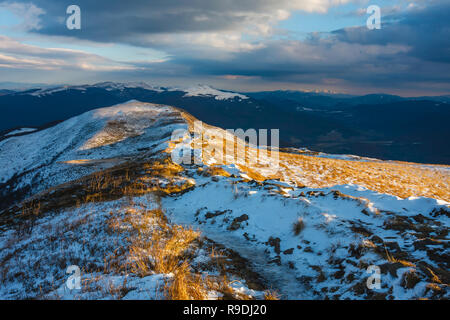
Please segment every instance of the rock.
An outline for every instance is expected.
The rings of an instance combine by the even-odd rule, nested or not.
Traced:
[[[359,244],[353,244],[353,243],[349,245],[348,251],[351,257],[354,257],[358,259],[361,257],[366,249],[366,248]]]
[[[281,250],[280,249],[280,242],[281,242],[280,238],[277,237],[277,238],[270,237],[268,241],[268,245],[274,247],[274,251],[278,254],[280,254]]]
[[[368,230],[362,226],[355,226],[354,224],[351,228],[352,231],[356,233],[360,234],[366,237],[368,237],[372,236],[373,233]]]
[[[385,221],[383,225],[386,229],[390,229],[402,232],[404,232],[408,230],[415,230],[415,228],[414,224],[409,221],[407,217],[405,217],[397,215],[398,216],[396,216]]]
[[[425,252],[428,248],[426,247],[429,245],[434,246],[438,245],[442,245],[443,244],[436,241],[434,241],[428,238],[429,239],[421,239],[414,241],[413,245],[414,245],[415,250],[425,250]]]
[[[291,248],[289,249],[288,249],[284,251],[283,250],[283,254],[288,255],[289,253],[289,255],[293,253],[294,249],[295,248]]]
[[[417,215],[412,217],[415,221],[422,224],[425,223],[426,219],[426,217],[421,214],[419,214]]]
[[[333,195],[333,197],[335,200],[341,197],[345,197],[345,195],[339,191],[337,190],[333,190],[329,193]]]
[[[321,271],[320,270],[319,275],[317,278],[317,282],[320,283],[326,280],[326,278],[323,272]]]
[[[334,278],[339,279],[341,279],[345,274],[345,270],[340,270],[334,273]]]
[[[433,210],[430,214],[431,216],[436,217],[443,215],[444,217],[444,215],[450,218],[450,209],[448,209],[441,207],[443,208],[437,209],[438,208],[433,209]]]
[[[281,258],[280,256],[276,256],[275,258],[269,261],[269,263],[273,263],[279,266],[281,265]]]
[[[349,273],[346,278],[346,280],[349,284],[350,283],[354,281],[355,277],[353,273]]]
[[[381,270],[381,272],[385,274],[389,273],[393,278],[397,277],[397,270],[406,266],[398,262],[393,263],[389,263],[389,262],[379,266]]]
[[[450,271],[448,271],[438,267],[435,267],[423,261],[419,261],[417,265],[420,270],[425,274],[428,276],[431,281],[430,282],[438,283],[442,283],[446,284],[450,283]]]
[[[383,239],[378,236],[374,235],[370,237],[369,240],[376,244],[378,244],[382,245],[384,243]]]
[[[239,229],[241,226],[241,222],[248,220],[249,218],[247,214],[244,214],[239,217],[234,218],[231,224],[228,228],[228,230],[233,231]]]
[[[427,255],[432,261],[437,263],[438,265],[445,266],[448,271],[450,263],[449,254],[443,250],[439,248],[434,248],[436,249],[431,249],[427,250]]]
[[[401,286],[405,288],[406,289],[411,289],[415,287],[417,283],[418,283],[422,280],[421,279],[417,273],[416,270],[412,269],[409,270],[403,274],[401,282]]]
[[[353,291],[358,295],[361,296],[367,292],[367,286],[366,281],[362,281],[355,284],[351,289]]]

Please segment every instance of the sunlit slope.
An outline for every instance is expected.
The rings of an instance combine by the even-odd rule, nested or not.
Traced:
[[[276,179],[299,186],[321,187],[346,184],[356,184],[372,190],[402,197],[421,196],[450,201],[450,166],[421,165],[412,163],[380,161],[363,159],[359,161],[307,156],[300,154],[274,151],[268,153],[245,145],[243,141],[222,129],[204,124],[200,128],[194,127],[198,120],[182,110],[176,108],[132,101],[118,106],[91,111],[66,121],[52,128],[20,137],[13,137],[0,142],[0,182],[13,188],[23,188],[31,185],[36,190],[42,190],[42,186],[49,187],[100,169],[122,162],[128,158],[138,156],[147,152],[166,149],[168,143],[170,147],[165,151],[170,153],[177,145],[179,149],[181,139],[174,139],[173,130],[190,128],[191,138],[184,137],[182,145],[192,147],[202,163],[209,165],[234,164],[247,173],[249,177],[259,180]],[[201,135],[191,135],[195,131],[201,131]]]
[[[382,193],[394,195],[402,198],[413,197],[428,197],[446,201],[450,201],[450,166],[417,164],[405,162],[383,161],[374,159],[348,160],[309,156],[294,153],[278,152],[276,147],[273,151],[260,150],[245,143],[240,139],[220,128],[210,126],[204,123],[200,126],[195,126],[196,119],[184,112],[184,117],[189,121],[191,136],[184,139],[180,146],[180,141],[175,141],[179,144],[172,143],[168,151],[172,152],[175,146],[179,148],[193,147],[194,154],[201,158],[201,162],[210,165],[227,165],[234,164],[251,178],[256,180],[277,179],[296,186],[305,186],[317,188],[348,184],[355,184]]]

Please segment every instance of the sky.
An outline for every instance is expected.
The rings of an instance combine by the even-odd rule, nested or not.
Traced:
[[[269,90],[324,90],[353,94],[386,93],[410,96],[450,94],[450,0],[184,0],[69,0],[44,0],[6,1],[0,0],[0,82],[63,84],[88,84],[104,81],[144,81],[152,85],[173,86],[187,86],[195,84],[207,84],[219,88],[243,92]],[[76,5],[80,7],[81,29],[68,29],[66,23],[70,15],[66,12],[69,5]],[[370,15],[366,10],[371,4],[381,8],[381,28],[370,30],[366,23]]]

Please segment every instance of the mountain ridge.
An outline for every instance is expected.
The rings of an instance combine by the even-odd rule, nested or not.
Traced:
[[[280,129],[280,146],[285,147],[303,147],[320,152],[336,154],[354,154],[374,158],[427,163],[450,164],[449,148],[445,148],[450,138],[450,132],[445,120],[450,116],[449,105],[444,102],[416,100],[406,100],[370,105],[344,105],[334,98],[327,97],[334,105],[327,108],[327,102],[316,104],[302,104],[287,97],[265,98],[256,98],[249,94],[247,99],[243,99],[237,94],[220,91],[202,91],[206,94],[189,95],[186,91],[172,91],[176,89],[147,87],[143,89],[141,84],[132,84],[128,87],[124,84],[104,83],[97,86],[86,86],[79,90],[66,87],[61,90],[49,89],[45,95],[33,96],[34,91],[0,96],[0,103],[2,114],[0,121],[0,130],[4,130],[3,135],[21,128],[39,128],[51,122],[64,120],[92,109],[122,103],[132,99],[153,103],[170,105],[184,109],[198,118],[210,124],[224,128]],[[216,92],[221,92],[226,99],[217,99]],[[314,95],[314,99],[323,97]]]
[[[132,101],[124,104],[90,111],[45,130],[0,141],[0,154],[24,161],[20,167],[2,158],[2,170],[25,170],[30,176],[10,174],[9,189],[3,184],[0,189],[9,197],[22,192],[20,186],[31,184],[31,188],[0,213],[0,257],[3,268],[0,296],[9,299],[28,297],[43,299],[162,299],[263,299],[277,296],[288,299],[403,299],[421,298],[440,299],[449,296],[447,263],[450,210],[449,169],[444,166],[427,166],[409,163],[394,163],[362,158],[342,159],[324,158],[316,154],[288,153],[275,149],[267,154],[220,128],[203,123],[200,131],[195,131],[197,119],[183,110],[167,106]],[[65,267],[74,264],[82,268],[83,290],[69,290],[65,283]],[[369,265],[379,266],[382,282],[380,288],[372,290],[366,286]],[[173,155],[189,150],[195,162],[175,163]],[[237,157],[230,151],[236,148],[247,152]],[[66,143],[53,150],[58,138]],[[183,135],[172,135],[173,131],[182,129]]]

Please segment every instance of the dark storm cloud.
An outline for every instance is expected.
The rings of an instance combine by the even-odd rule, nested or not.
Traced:
[[[78,38],[104,42],[122,42],[137,45],[146,45],[149,37],[155,34],[167,34],[197,32],[209,32],[229,30],[237,30],[243,26],[261,19],[269,20],[272,9],[283,8],[290,3],[286,0],[275,1],[271,0],[222,0],[218,1],[204,0],[134,0],[130,1],[116,0],[79,0],[75,1],[33,0],[35,4],[46,12],[41,20],[41,28],[34,31],[48,35],[73,36]],[[82,30],[78,31],[69,30],[65,29],[66,8],[75,2],[81,9],[82,19]]]
[[[450,20],[448,16],[450,9],[450,3],[443,3],[419,9],[411,9],[401,15],[398,14],[383,18],[382,30],[369,30],[365,27],[346,28],[327,34],[311,34],[306,41],[275,41],[267,42],[265,48],[234,54],[232,58],[225,62],[203,59],[175,59],[179,63],[193,66],[192,72],[216,75],[229,74],[248,76],[258,76],[273,81],[291,81],[301,83],[322,83],[329,79],[337,79],[348,84],[370,87],[401,88],[409,88],[425,83],[444,91],[450,92]]]
[[[333,33],[338,40],[352,43],[385,45],[391,43],[401,44],[413,47],[410,54],[422,59],[432,61],[439,62],[450,63],[450,2],[446,1],[439,4],[435,4],[422,9],[412,9],[406,14],[397,14],[388,16],[383,18],[384,28],[376,32],[372,32],[366,28],[351,28],[339,30]]]
[[[251,47],[238,47],[242,39],[237,40],[236,49],[229,50],[228,43],[213,45],[214,39],[210,33],[236,32],[242,34],[251,26],[268,24],[279,9],[290,11],[304,4],[305,11],[309,10],[305,3],[324,4],[310,11],[328,7],[331,1],[269,0],[196,0],[122,1],[118,0],[104,1],[80,0],[75,2],[82,8],[82,30],[70,31],[65,28],[66,8],[73,2],[44,0],[33,0],[34,4],[47,12],[41,18],[41,28],[33,31],[48,35],[63,35],[100,42],[122,43],[162,49],[171,58],[162,63],[133,63],[128,72],[130,77],[135,77],[152,75],[174,77],[178,75],[195,77],[206,76],[220,77],[225,75],[252,77],[271,82],[285,82],[315,84],[338,83],[347,88],[357,86],[368,88],[380,87],[387,88],[404,88],[421,90],[425,87],[436,88],[441,91],[450,91],[450,1],[421,1],[421,5],[382,17],[382,30],[368,30],[365,26],[347,28],[328,33],[313,33],[305,40],[276,40],[271,37],[250,42]],[[197,33],[207,33],[201,43],[190,42]]]

